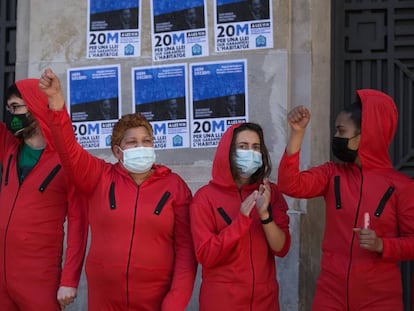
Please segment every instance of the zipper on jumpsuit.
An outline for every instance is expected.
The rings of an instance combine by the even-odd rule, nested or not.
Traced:
[[[36,163],[30,170],[23,180],[21,179],[20,172],[19,168],[20,154],[21,147],[19,147],[17,152],[16,161],[16,171],[17,179],[19,183],[19,186],[14,199],[12,207],[10,211],[6,227],[5,226],[4,241],[3,257],[4,281],[7,287],[6,258],[6,248],[8,231],[12,216],[21,187],[25,179],[28,177],[39,162],[42,156],[41,154]],[[61,165],[59,164],[52,170],[46,178],[41,184],[37,191],[44,192],[48,185],[61,168]],[[11,162],[12,162],[13,154],[11,154],[8,160],[4,182],[4,186],[7,186],[8,184],[9,175]],[[3,188],[0,183],[0,191],[2,187]]]
[[[251,228],[249,228],[249,244],[250,262],[252,274],[252,289],[250,301],[250,305],[249,307],[250,311],[254,310],[253,309],[253,304],[255,288],[255,274],[253,262],[252,242],[251,232]],[[239,189],[239,195],[241,204],[243,201],[242,192],[241,194],[241,189]]]
[[[19,156],[16,156],[16,173],[18,177],[19,185],[18,190],[13,201],[13,204],[11,208],[5,229],[4,235],[3,250],[3,260],[4,282],[6,287],[7,285],[7,277],[6,268],[7,266],[6,261],[7,255],[6,257],[7,239],[8,231],[12,216],[20,189],[21,184],[19,176],[19,169],[17,164],[19,160]],[[10,171],[10,166],[13,158],[13,154],[10,154],[7,165],[6,171],[5,182],[5,186],[9,185],[8,184],[9,175]],[[20,149],[19,147],[18,152]]]
[[[255,288],[255,272],[253,262],[252,245],[251,229],[249,227],[249,232],[250,250],[250,260],[252,272],[252,291],[250,305],[250,310],[252,311],[253,309],[253,303]]]
[[[354,231],[352,234],[352,238],[350,246],[350,254],[347,272],[346,281],[346,307],[348,311],[350,311],[349,296],[349,289],[350,283],[349,285],[350,272],[352,264],[353,248],[353,247],[355,240],[356,234]],[[360,170],[361,175],[360,190],[358,203],[356,212],[354,220],[353,228],[355,228],[357,224],[357,221],[359,213],[362,196],[363,178],[362,170]]]
[[[130,246],[128,256],[128,258],[126,270],[126,303],[129,310],[129,272],[131,257],[133,243],[135,232],[136,221],[137,207],[139,194],[140,186],[137,186],[137,191],[134,209],[134,215],[132,229],[130,242]]]
[[[6,227],[5,226],[4,240],[3,245],[4,243],[3,254],[3,260],[4,282],[7,287],[7,277],[6,268],[7,264],[6,263],[7,259],[6,252],[6,248],[8,231],[12,216],[15,206],[16,201],[20,190],[20,185],[19,188],[14,198],[12,207],[10,210],[10,211]]]

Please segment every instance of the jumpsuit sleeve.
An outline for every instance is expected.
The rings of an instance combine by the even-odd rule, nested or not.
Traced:
[[[414,190],[414,183],[411,183],[396,194],[398,195],[397,217],[399,232],[399,237],[391,238],[383,237],[383,251],[382,255],[383,259],[399,261],[414,260],[414,198],[413,194]]]
[[[191,192],[183,180],[177,181],[176,198],[173,206],[175,215],[174,234],[174,241],[175,255],[173,276],[170,289],[163,301],[162,306],[162,311],[184,311],[190,299],[192,294],[197,267],[197,263],[195,257],[190,227],[189,208],[190,202],[192,198]]]
[[[286,256],[290,248],[291,238],[289,228],[289,217],[287,214],[288,206],[283,196],[274,183],[272,186],[272,199],[271,203],[273,220],[276,224],[285,234],[285,242],[283,247],[280,251],[276,252],[272,250],[273,255],[280,257]]]
[[[76,191],[73,186],[68,183],[69,190],[68,195],[67,229],[66,240],[66,253],[61,277],[60,286],[64,286],[76,288],[77,289],[84,261],[88,237],[87,202],[85,196]]]
[[[299,198],[311,198],[323,195],[326,191],[332,171],[333,164],[330,162],[302,171],[299,170],[299,152],[288,156],[285,151],[279,164],[278,175],[278,187],[281,192],[292,197]]]
[[[230,254],[235,250],[241,237],[245,235],[248,231],[252,222],[251,218],[245,216],[239,212],[229,225],[218,232],[215,225],[216,221],[214,217],[213,210],[207,203],[208,199],[202,195],[196,195],[190,207],[191,223],[191,227],[197,260],[203,267],[213,267],[224,263],[231,258]]]
[[[89,193],[93,191],[100,180],[104,166],[105,161],[93,156],[87,151],[77,142],[73,131],[72,124],[67,111],[65,110],[55,111],[49,110],[49,124],[52,135],[53,143],[57,152],[58,152],[63,166],[78,189],[85,193]]]

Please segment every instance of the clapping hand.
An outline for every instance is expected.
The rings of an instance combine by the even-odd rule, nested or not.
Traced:
[[[254,207],[256,203],[256,199],[258,195],[258,191],[256,190],[250,194],[242,203],[240,208],[240,212],[244,215],[248,217],[250,217],[250,213],[251,211]]]
[[[261,219],[267,219],[269,216],[268,209],[270,201],[271,195],[271,188],[268,179],[265,179],[261,185],[259,187],[258,194],[256,198],[256,207],[259,215]]]
[[[242,202],[240,210],[242,214],[249,217],[252,210],[255,205],[261,219],[265,219],[269,217],[268,211],[268,207],[270,202],[271,192],[271,188],[268,180],[266,178],[258,189],[253,192]]]

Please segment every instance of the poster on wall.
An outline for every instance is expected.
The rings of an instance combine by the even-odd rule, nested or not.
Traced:
[[[214,10],[215,8],[215,38],[215,52],[227,52],[260,49],[269,48],[273,48],[273,33],[272,10],[272,0],[215,0]]]
[[[144,67],[138,67],[132,68],[132,90],[133,106],[131,110],[142,113],[152,125],[154,132],[154,147],[157,149],[166,149],[189,148],[189,126],[188,99],[187,72],[187,66],[184,64],[173,64],[175,65]]]
[[[93,59],[100,58],[108,58],[135,57],[140,56],[141,48],[141,35],[140,31],[141,13],[141,0],[121,0],[117,1],[109,0],[88,0],[87,39],[87,58]]]
[[[154,61],[166,61],[199,57],[208,56],[209,51],[208,44],[208,36],[206,0],[192,0],[182,1],[160,0],[151,0],[152,40],[152,53]]]
[[[227,128],[234,124],[248,121],[247,66],[247,60],[236,60],[232,61],[197,63],[190,64],[190,95],[191,133],[191,148],[199,148],[216,147],[221,137]]]
[[[97,149],[110,147],[111,136],[113,127],[120,117],[121,113],[120,80],[120,65],[112,65],[110,66],[98,66],[92,67],[72,68],[67,71],[68,92],[67,108],[71,118],[74,132],[78,142],[86,149]]]

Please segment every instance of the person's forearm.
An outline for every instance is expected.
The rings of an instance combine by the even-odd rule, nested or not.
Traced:
[[[274,252],[278,252],[282,250],[284,246],[286,240],[285,233],[273,222],[270,223],[262,225],[264,230],[267,241],[270,247]]]
[[[289,138],[286,148],[286,152],[289,156],[290,155],[294,154],[300,151],[303,140],[305,134],[305,130],[300,130],[302,131],[292,131]]]
[[[48,101],[49,105],[49,109],[54,110],[60,110],[64,109],[65,101],[65,100],[62,93],[58,94],[57,94],[51,97],[49,97]]]

